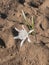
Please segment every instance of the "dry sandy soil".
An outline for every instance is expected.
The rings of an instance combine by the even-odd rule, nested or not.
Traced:
[[[49,65],[49,0],[0,0],[0,65]],[[21,48],[20,49],[20,44],[21,40],[14,40],[13,37],[19,34],[18,33],[17,30],[16,32],[14,28],[17,27],[18,29],[22,29],[22,24],[24,25],[27,30],[27,26],[23,23],[25,22],[22,15],[22,9],[25,13],[26,17],[27,17],[30,24],[31,24],[31,16],[35,17],[34,18],[35,29],[36,33],[36,38],[35,35],[29,35],[30,38],[32,42],[30,43],[26,42],[28,41],[26,40]]]

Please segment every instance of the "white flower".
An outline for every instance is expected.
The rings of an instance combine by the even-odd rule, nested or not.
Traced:
[[[31,42],[31,40],[29,38],[29,34],[33,32],[34,30],[34,29],[29,31],[28,33],[25,28],[24,27],[24,26],[21,27],[24,29],[20,30],[16,28],[14,29],[19,32],[19,35],[14,37],[14,39],[18,39],[22,40],[20,44],[20,46],[21,48],[23,44],[26,39],[29,41],[27,42]]]

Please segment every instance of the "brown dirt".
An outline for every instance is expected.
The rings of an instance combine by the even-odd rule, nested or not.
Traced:
[[[20,2],[20,0],[4,0],[0,0],[0,65],[49,65],[49,0],[25,0],[24,3]],[[27,17],[30,22],[29,22],[31,25],[31,16],[34,16],[35,28],[36,33],[36,37],[35,39],[35,35],[30,35],[30,40],[31,38],[32,43],[28,43],[27,40],[26,40],[21,48],[20,47],[20,40],[14,40],[13,37],[18,34],[14,33],[16,32],[12,32],[14,31],[13,28],[16,27],[19,29],[22,29],[22,23],[23,23],[25,22],[22,15],[22,9],[23,9]],[[24,23],[24,25],[26,28],[27,30],[27,27]],[[21,0],[22,1],[24,0]]]

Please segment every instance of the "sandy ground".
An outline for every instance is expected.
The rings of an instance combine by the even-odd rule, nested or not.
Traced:
[[[22,1],[18,0],[0,0],[0,65],[49,65],[49,0],[20,0]],[[35,39],[35,35],[29,35],[30,38],[32,42],[30,43],[29,44],[27,40],[26,40],[21,48],[20,49],[20,44],[21,40],[14,40],[14,36],[17,35],[18,35],[16,31],[13,29],[16,27],[21,30],[22,28],[22,22],[27,30],[28,29],[26,25],[23,23],[25,22],[22,15],[22,9],[25,13],[26,17],[27,17],[30,24],[31,24],[31,16],[35,17],[34,18],[35,28],[36,33],[36,37]]]

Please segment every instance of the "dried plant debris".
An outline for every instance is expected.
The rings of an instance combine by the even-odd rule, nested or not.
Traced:
[[[5,43],[0,37],[0,44],[3,49],[3,47],[6,48],[6,47]]]
[[[46,7],[45,11],[45,15],[48,21],[49,21],[49,7]]]
[[[44,0],[32,0],[29,2],[30,6],[31,6],[35,8],[38,8],[42,3],[43,5]]]
[[[18,0],[19,3],[24,4],[25,2],[25,0]]]
[[[3,19],[6,19],[7,18],[7,14],[3,13],[0,13],[0,17]]]

